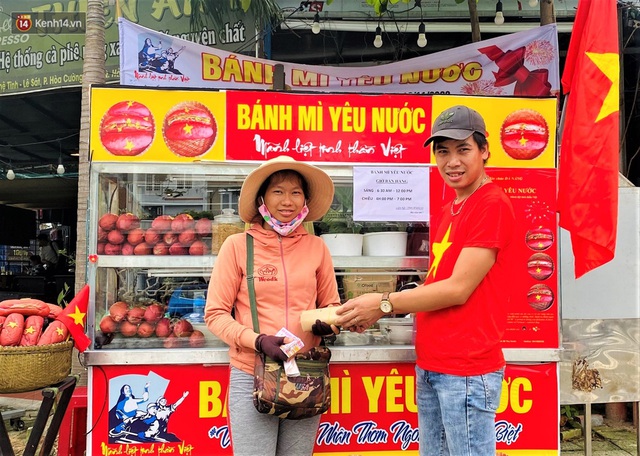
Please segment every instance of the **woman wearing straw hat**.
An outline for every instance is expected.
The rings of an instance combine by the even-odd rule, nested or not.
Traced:
[[[328,249],[322,240],[306,231],[301,222],[321,219],[333,202],[334,188],[331,178],[321,169],[282,155],[265,162],[246,177],[239,198],[239,214],[243,221],[251,224],[247,231],[254,239],[254,279],[260,334],[254,333],[246,276],[246,233],[229,236],[221,247],[212,274],[207,297],[205,320],[210,331],[229,345],[230,369],[228,408],[234,455],[312,455],[320,416],[299,420],[286,420],[258,412],[253,405],[253,379],[255,350],[282,361],[288,358],[279,347],[290,340],[274,336],[283,326],[304,342],[303,351],[320,344],[322,336],[338,332],[338,328],[316,321],[311,333],[303,331],[300,322],[301,311],[341,304],[332,261]]]

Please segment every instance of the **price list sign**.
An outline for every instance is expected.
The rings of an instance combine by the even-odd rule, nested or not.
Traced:
[[[425,222],[429,220],[429,174],[428,167],[353,167],[354,192],[353,217],[355,221],[382,221]]]

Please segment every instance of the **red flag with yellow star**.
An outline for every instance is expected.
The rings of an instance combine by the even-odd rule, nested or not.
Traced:
[[[85,285],[76,295],[71,302],[67,305],[56,319],[62,322],[67,328],[74,341],[74,345],[80,352],[84,352],[90,344],[90,339],[85,333],[86,316],[88,307],[90,289],[89,285]]]
[[[575,262],[575,274],[576,278],[612,260],[615,254],[618,208],[619,107],[619,55],[617,9],[616,0],[581,0],[578,5],[562,80],[563,91],[568,94],[563,115],[565,121],[561,139],[558,184],[558,199],[559,225],[570,232]]]

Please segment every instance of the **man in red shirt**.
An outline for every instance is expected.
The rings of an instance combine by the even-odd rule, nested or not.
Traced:
[[[416,374],[420,448],[420,455],[495,456],[495,412],[499,404],[505,362],[499,342],[504,331],[510,296],[505,292],[511,266],[515,218],[511,203],[500,187],[491,181],[485,172],[485,163],[490,156],[484,120],[478,112],[465,106],[454,106],[440,113],[424,146],[431,143],[440,175],[448,186],[455,190],[456,198],[443,206],[441,213],[432,220],[430,265],[424,286],[396,293],[371,293],[348,301],[336,312],[341,316],[337,324],[361,332],[385,315],[415,313],[417,326],[416,341]]]

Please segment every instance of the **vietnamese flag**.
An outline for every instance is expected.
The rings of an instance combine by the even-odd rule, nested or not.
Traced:
[[[614,258],[616,244],[618,201],[619,113],[619,51],[616,0],[579,0],[562,79],[562,87],[568,95],[563,115],[565,121],[561,139],[558,185],[558,199],[559,225],[570,232],[575,262],[575,274],[577,278]]]
[[[86,316],[88,307],[90,289],[89,285],[85,285],[76,295],[71,302],[67,305],[56,319],[62,322],[67,328],[74,341],[74,345],[80,352],[84,352],[90,344],[90,339],[85,333]]]

